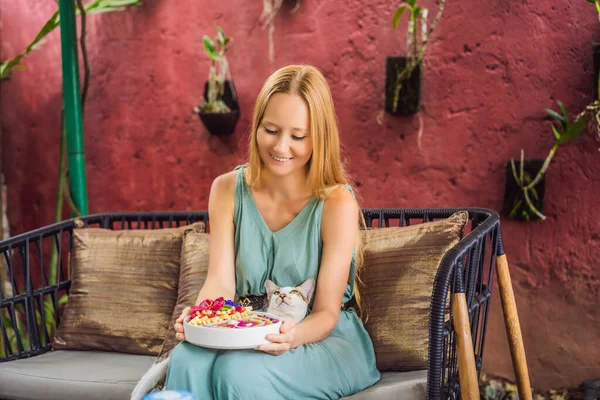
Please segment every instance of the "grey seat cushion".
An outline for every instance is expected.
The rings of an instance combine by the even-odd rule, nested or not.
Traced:
[[[72,399],[82,400],[129,399],[131,392],[139,379],[154,362],[155,357],[151,356],[92,351],[77,351],[65,350],[51,352],[30,358],[8,362],[0,363],[0,399],[21,400],[35,400],[39,399],[56,400]]]
[[[382,372],[380,381],[371,387],[357,394],[343,398],[350,400],[396,400],[400,399],[415,400],[426,400],[426,392],[427,370],[422,371],[400,372]]]
[[[121,400],[129,400],[131,392],[140,378],[156,359],[152,356],[134,355],[118,353],[91,351],[77,351],[65,350],[51,352],[38,356],[22,360],[0,363],[0,399],[15,400],[36,400],[40,399],[51,400],[104,400],[108,399]],[[349,400],[385,400],[410,399],[420,400],[426,398],[426,370],[409,372],[385,372],[378,383],[362,392],[345,398]]]

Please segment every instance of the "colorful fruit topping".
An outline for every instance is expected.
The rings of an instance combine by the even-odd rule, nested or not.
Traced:
[[[248,328],[269,325],[280,322],[278,320],[265,315],[251,315],[252,307],[244,307],[231,300],[226,300],[222,297],[213,300],[206,299],[196,306],[190,307],[191,315],[189,323],[193,325],[197,325],[220,328]]]

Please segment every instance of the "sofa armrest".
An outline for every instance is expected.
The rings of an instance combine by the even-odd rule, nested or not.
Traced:
[[[450,209],[369,209],[364,211],[367,227],[407,226],[449,217],[457,211],[469,211],[469,220],[463,239],[447,252],[440,263],[433,285],[430,308],[427,390],[427,399],[460,398],[460,388],[458,374],[458,362],[452,322],[452,298],[454,293],[465,293],[469,311],[477,371],[480,373],[481,369],[489,304],[491,294],[492,280],[495,268],[495,255],[501,246],[499,225],[500,221],[499,214],[492,210],[475,208],[454,208]]]
[[[447,398],[460,398],[460,389],[458,373],[458,361],[452,310],[455,293],[465,293],[469,314],[469,318],[478,377],[481,371],[485,342],[487,319],[495,270],[496,255],[501,247],[499,214],[488,210],[469,210],[471,224],[471,231],[445,255],[441,262],[434,283],[430,311],[428,389],[428,399]]]

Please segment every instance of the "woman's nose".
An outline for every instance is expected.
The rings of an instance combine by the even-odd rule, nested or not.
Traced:
[[[289,145],[286,138],[282,136],[278,140],[274,148],[276,152],[281,153],[279,154],[285,155],[285,154],[289,148]]]

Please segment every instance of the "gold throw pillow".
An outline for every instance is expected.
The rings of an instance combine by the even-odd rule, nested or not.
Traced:
[[[177,299],[175,307],[173,311],[164,343],[159,356],[161,356],[174,348],[179,343],[175,335],[174,324],[176,320],[181,314],[184,308],[195,304],[200,290],[204,284],[208,270],[209,252],[209,234],[190,231],[184,235],[181,251],[181,261]]]
[[[369,230],[361,232],[365,241],[364,254],[364,269],[361,276],[363,283],[362,293],[368,317],[365,326],[373,341],[378,370],[406,371],[427,369],[428,356],[429,312],[434,279],[440,263],[445,253],[461,239],[464,228],[468,220],[468,212],[457,212],[447,219],[404,227],[394,227]]]
[[[181,244],[186,230],[204,231],[204,223],[200,222],[182,227],[150,230],[113,230],[97,228],[74,229],[73,234],[73,244],[70,263],[71,267],[71,286],[68,300],[53,342],[54,349],[101,350],[136,354],[157,355],[161,348],[176,301],[179,276]]]

